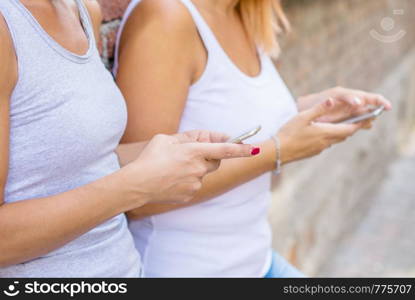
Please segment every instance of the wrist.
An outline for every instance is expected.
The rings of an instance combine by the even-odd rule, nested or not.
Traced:
[[[266,164],[266,171],[275,171],[276,165],[276,150],[275,143],[272,138],[269,139],[264,141],[261,145],[261,154],[259,157],[263,159],[265,164]]]
[[[118,194],[122,197],[121,202],[122,200],[124,212],[140,207],[149,203],[151,199],[147,194],[143,192],[142,184],[138,178],[144,178],[139,175],[136,169],[136,166],[129,165],[122,168],[116,173],[114,174],[115,178],[113,180],[118,189]]]
[[[273,171],[275,175],[279,175],[281,172],[282,165],[281,156],[281,148],[280,139],[277,133],[271,137],[271,140],[273,144],[274,152],[273,167]]]
[[[280,152],[279,154],[281,165],[284,165],[291,162],[295,160],[292,156],[292,152],[289,147],[291,142],[290,142],[289,138],[279,132],[277,135],[277,136],[279,140],[280,148]]]

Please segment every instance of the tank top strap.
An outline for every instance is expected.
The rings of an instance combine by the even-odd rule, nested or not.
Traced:
[[[21,47],[24,42],[21,32],[26,31],[27,36],[34,36],[36,33],[32,27],[28,25],[26,20],[22,17],[14,2],[16,0],[4,0],[0,2],[0,13],[4,19],[7,26],[15,48],[16,55],[19,57]]]
[[[80,19],[82,25],[84,30],[87,35],[89,40],[95,45],[96,41],[94,33],[92,20],[89,13],[88,9],[86,8],[84,3],[83,0],[75,0],[76,3],[79,11]]]
[[[210,54],[215,53],[219,54],[222,52],[222,48],[213,32],[196,6],[192,2],[191,0],[180,0],[185,6],[188,10],[192,17],[198,30],[200,36],[207,50]]]
[[[89,13],[82,0],[74,0],[78,10],[80,22],[88,40],[88,50],[86,54],[80,55],[73,53],[62,46],[50,36],[38,22],[36,18],[31,13],[19,0],[0,0],[0,12],[5,20],[11,35],[16,53],[19,61],[19,72],[26,63],[30,63],[33,58],[41,55],[47,57],[56,54],[69,60],[78,63],[85,63],[89,61],[91,57],[98,56],[92,23]]]

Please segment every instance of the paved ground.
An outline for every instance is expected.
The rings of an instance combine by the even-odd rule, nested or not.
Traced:
[[[338,277],[415,277],[415,158],[414,151],[409,151],[413,154],[408,154],[395,162],[391,167],[389,174],[374,200],[372,208],[362,223],[351,233],[346,236],[340,243],[333,257],[328,258],[329,263],[320,271],[319,276]]]

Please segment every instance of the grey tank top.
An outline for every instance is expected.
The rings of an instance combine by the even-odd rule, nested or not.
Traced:
[[[118,144],[125,128],[127,116],[125,102],[111,75],[104,67],[96,47],[90,18],[82,0],[76,0],[82,24],[89,41],[89,49],[85,55],[77,55],[65,49],[48,35],[33,16],[19,0],[0,0],[0,10],[10,30],[18,61],[18,81],[11,98],[10,119],[10,155],[8,179],[5,189],[5,203],[55,195],[87,184],[112,173],[119,169],[118,159],[114,151]],[[20,264],[5,268],[0,268],[0,277],[138,277],[140,273],[140,260],[123,214],[111,219],[62,247],[42,257]],[[0,238],[0,243],[8,242]],[[47,213],[42,217],[48,219]]]

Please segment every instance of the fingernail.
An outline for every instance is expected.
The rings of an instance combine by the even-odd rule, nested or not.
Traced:
[[[331,108],[333,105],[333,100],[334,102],[333,98],[330,98],[326,100],[325,105],[329,108]]]
[[[358,97],[354,97],[353,102],[354,100],[355,104],[360,105],[362,104],[362,100]]]
[[[258,147],[254,148],[253,149],[251,152],[251,155],[255,156],[256,155],[260,154],[261,149]]]

